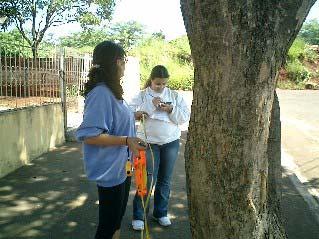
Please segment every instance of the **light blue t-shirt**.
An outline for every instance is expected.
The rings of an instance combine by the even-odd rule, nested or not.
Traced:
[[[89,137],[97,136],[103,133],[116,136],[123,136],[136,137],[134,115],[125,101],[116,99],[114,95],[106,85],[102,83],[100,83],[90,91],[86,97],[82,124],[77,128],[76,136],[79,141],[83,141]],[[91,180],[96,181],[99,186],[110,187],[118,185],[124,182],[127,176],[126,177],[125,165],[128,157],[127,152],[127,146],[105,146],[91,145],[83,143],[84,164],[87,177]]]

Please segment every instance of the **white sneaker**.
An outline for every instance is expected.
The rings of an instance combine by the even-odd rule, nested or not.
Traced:
[[[134,230],[140,231],[144,230],[144,221],[140,220],[132,220],[132,226]]]
[[[156,218],[154,217],[158,222],[161,226],[166,226],[164,227],[169,226],[171,225],[171,223],[170,219],[166,216],[160,218]]]

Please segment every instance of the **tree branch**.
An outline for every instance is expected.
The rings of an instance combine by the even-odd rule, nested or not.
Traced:
[[[15,22],[17,28],[24,39],[25,39],[31,48],[32,44],[32,43],[30,39],[28,38],[23,29],[23,22],[16,19]]]

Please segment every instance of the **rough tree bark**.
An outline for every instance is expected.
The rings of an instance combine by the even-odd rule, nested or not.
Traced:
[[[197,239],[209,238],[220,239],[286,238],[286,236],[281,226],[276,199],[276,191],[271,190],[271,186],[276,186],[275,173],[271,174],[268,170],[276,169],[277,161],[269,161],[267,150],[269,131],[275,86],[279,68],[284,61],[287,51],[295,38],[315,0],[250,0],[246,1],[206,0],[180,0],[185,25],[191,48],[194,65],[194,97],[185,154],[186,164],[187,188],[192,238]]]

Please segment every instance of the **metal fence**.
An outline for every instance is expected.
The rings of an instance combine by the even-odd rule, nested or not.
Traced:
[[[0,43],[0,98],[0,110],[4,110],[31,106],[63,102],[72,109],[72,99],[77,97],[83,89],[91,62],[91,58],[89,55],[75,56],[71,56],[62,49],[56,48],[52,50],[42,49],[38,49],[39,57],[33,58],[30,47],[23,45],[13,45]]]

